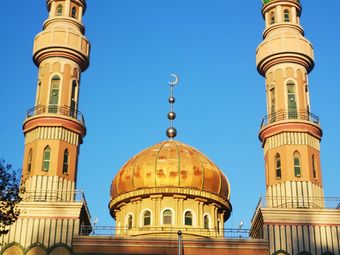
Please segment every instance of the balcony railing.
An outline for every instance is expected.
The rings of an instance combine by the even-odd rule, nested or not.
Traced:
[[[305,209],[336,209],[340,210],[340,197],[320,197],[298,196],[264,196],[260,198],[253,216],[254,217],[260,208],[284,208]]]
[[[166,236],[169,237],[177,237],[177,232],[180,230],[183,234],[187,234],[217,238],[249,238],[249,229],[225,229],[218,232],[217,229],[213,228],[208,229],[192,227],[150,227],[137,227],[129,228],[125,227],[109,226],[81,226],[80,233],[81,236],[114,236],[121,237],[125,236],[148,235]]]
[[[319,124],[319,117],[308,111],[296,111],[298,110],[292,111],[284,110],[280,110],[275,112],[264,117],[261,124],[261,128],[275,122],[286,120],[297,120],[308,121],[312,122],[316,124]]]
[[[57,115],[61,115],[73,118],[83,123],[85,123],[85,121],[82,113],[73,109],[66,105],[62,106],[51,105],[45,106],[47,105],[39,105],[37,106],[32,108],[28,110],[26,116],[27,118],[38,115],[47,114]]]
[[[61,190],[55,189],[53,190],[26,190],[23,194],[23,201],[36,202],[82,202],[86,203],[86,201],[84,193],[82,190]]]
[[[86,211],[89,217],[91,217],[90,214],[84,192],[83,190],[64,190],[54,189],[52,190],[27,190],[22,194],[23,202],[51,202],[55,203],[74,202],[78,202],[83,203],[85,211]]]

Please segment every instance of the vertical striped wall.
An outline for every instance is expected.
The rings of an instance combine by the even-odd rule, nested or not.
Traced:
[[[77,146],[80,144],[80,138],[79,134],[73,132],[61,127],[38,127],[25,134],[25,144],[27,144],[34,141],[39,139],[46,140],[46,139],[51,140],[61,140]]]
[[[25,182],[25,187],[26,191],[31,191],[50,190],[48,191],[55,190],[59,190],[74,191],[75,189],[75,182],[56,176],[33,176],[28,178]]]
[[[266,207],[315,207],[324,208],[323,188],[311,182],[307,181],[299,181],[301,182],[293,181],[289,181],[287,182],[268,186],[266,193]]]
[[[14,242],[19,244],[26,249],[33,244],[37,243],[41,244],[47,248],[51,247],[56,244],[62,243],[67,245],[71,247],[72,239],[74,235],[79,233],[79,219],[68,219],[28,218],[20,218],[11,226],[9,234],[4,235],[0,236],[0,251],[3,246],[10,244]]]
[[[324,252],[328,251],[332,252],[337,255],[340,254],[340,226],[331,226],[309,225],[264,225],[264,232],[269,241],[270,249],[270,254],[272,254],[276,251],[282,250],[286,251],[291,255],[295,255],[300,252],[305,251],[309,252],[314,255],[320,255]]]
[[[264,153],[266,154],[269,149],[271,149],[284,145],[306,145],[311,147],[319,151],[320,151],[320,143],[319,139],[316,138],[307,133],[299,132],[284,132],[271,136],[267,138],[264,147]]]

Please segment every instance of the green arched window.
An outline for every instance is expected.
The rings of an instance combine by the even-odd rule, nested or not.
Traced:
[[[63,157],[63,174],[67,174],[69,170],[69,153],[67,149],[65,149]]]
[[[146,226],[150,226],[151,224],[151,212],[149,211],[145,211],[143,215],[143,225]]]
[[[282,175],[281,168],[281,163],[280,154],[277,153],[275,156],[275,160],[276,174],[276,179],[281,179]]]
[[[296,151],[294,154],[294,176],[297,177],[301,177],[301,160],[300,153]]]
[[[51,150],[50,146],[46,146],[43,152],[43,159],[42,170],[46,172],[48,172],[50,167],[50,160],[51,154]]]
[[[284,21],[286,22],[290,22],[290,13],[288,9],[285,9],[284,12]]]
[[[192,226],[193,224],[193,217],[192,212],[188,211],[185,213],[185,225],[188,226]]]
[[[61,16],[63,12],[63,5],[61,4],[59,4],[56,9],[56,16]]]

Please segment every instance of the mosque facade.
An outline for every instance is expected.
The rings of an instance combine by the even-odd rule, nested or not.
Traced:
[[[263,0],[262,12],[265,24],[263,39],[256,52],[257,71],[265,78],[267,114],[261,125],[259,136],[264,151],[266,186],[266,194],[254,212],[250,230],[245,232],[240,230],[230,233],[223,228],[232,211],[229,181],[218,166],[197,149],[175,139],[176,131],[172,126],[168,131],[169,139],[149,147],[132,157],[118,172],[111,183],[109,204],[110,214],[116,222],[113,232],[108,232],[91,225],[90,214],[83,193],[76,190],[78,155],[80,146],[87,131],[82,113],[78,109],[80,80],[82,73],[89,67],[90,43],[86,37],[82,18],[86,9],[86,0],[45,0],[49,15],[43,26],[43,30],[34,38],[33,61],[39,69],[35,105],[27,113],[23,126],[25,141],[22,173],[25,189],[23,200],[18,206],[21,212],[18,219],[9,229],[9,233],[0,237],[0,255],[10,255],[131,254],[218,254],[245,255],[249,254],[268,255],[340,255],[340,207],[329,208],[323,190],[320,157],[320,144],[322,133],[318,117],[310,112],[311,105],[308,86],[308,75],[314,67],[313,46],[305,37],[300,21],[302,7],[299,0]],[[176,117],[172,110],[168,116],[171,121]],[[169,99],[171,105],[176,101],[172,95]]]

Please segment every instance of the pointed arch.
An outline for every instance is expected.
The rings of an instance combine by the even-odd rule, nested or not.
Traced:
[[[54,75],[52,78],[51,82],[50,91],[49,105],[48,110],[49,113],[57,113],[59,101],[60,80],[60,79],[59,75]]]
[[[296,119],[297,117],[297,104],[296,89],[296,85],[294,81],[290,80],[288,80],[286,84],[287,90],[287,100],[288,114],[288,118],[291,119]]]
[[[73,18],[77,18],[77,9],[74,5],[74,7],[72,7],[71,12],[71,17]]]
[[[63,6],[64,5],[60,4],[56,7],[56,16],[61,16],[63,13]]]
[[[299,152],[297,151],[295,151],[293,155],[294,161],[294,176],[298,178],[302,177],[301,176],[301,156]]]
[[[10,255],[14,254],[19,255],[24,255],[24,248],[19,244],[15,242],[4,246],[0,252],[2,251],[1,255]]]
[[[31,147],[29,150],[27,161],[27,172],[30,173],[31,171],[32,165],[32,161],[33,151]]]
[[[279,153],[278,152],[275,156],[275,167],[276,179],[281,179],[282,175],[281,166],[281,158]]]
[[[273,24],[275,24],[276,20],[275,16],[275,12],[271,11],[273,12],[270,12],[269,17],[270,15],[270,22],[271,26]]]
[[[42,171],[47,172],[49,171],[50,167],[51,150],[50,146],[48,144],[44,149],[43,154]]]
[[[315,157],[313,153],[312,158],[312,170],[313,178],[316,179],[317,178],[316,171],[316,166]]]
[[[66,149],[64,150],[63,159],[63,174],[68,174],[69,170],[69,153],[68,149]]]
[[[290,22],[290,11],[287,9],[285,9],[284,12],[284,22]]]

